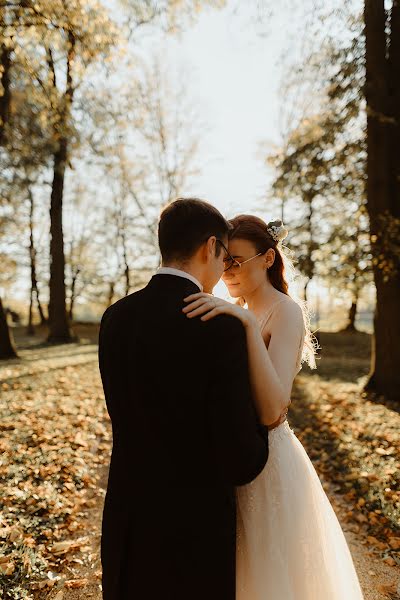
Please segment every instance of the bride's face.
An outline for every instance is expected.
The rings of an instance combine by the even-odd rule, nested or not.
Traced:
[[[253,243],[247,240],[236,238],[238,239],[232,239],[229,243],[228,249],[231,255],[240,263],[248,261],[240,267],[235,264],[229,269],[223,273],[222,278],[228,289],[230,296],[234,298],[251,295],[259,286],[265,284],[266,280],[266,271],[267,267],[271,262],[271,253],[270,251],[257,257],[258,252]]]

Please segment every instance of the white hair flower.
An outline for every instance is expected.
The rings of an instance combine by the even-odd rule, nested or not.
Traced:
[[[289,233],[281,220],[274,221],[268,222],[267,229],[268,232],[274,240],[278,243],[285,239]]]

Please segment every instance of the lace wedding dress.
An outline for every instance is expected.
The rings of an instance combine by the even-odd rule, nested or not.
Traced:
[[[312,464],[303,447],[286,420],[269,432],[269,459],[263,471],[249,484],[236,488],[237,502],[237,555],[236,600],[362,600],[363,596],[349,549],[340,525]],[[259,324],[262,329],[268,328],[268,349],[273,363],[282,381],[291,386],[295,375],[301,368],[301,354],[304,338],[301,317],[298,310],[293,308],[293,301],[287,299],[274,304],[268,314]]]

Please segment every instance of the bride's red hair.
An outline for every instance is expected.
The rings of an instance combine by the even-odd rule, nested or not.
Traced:
[[[278,243],[274,240],[268,231],[268,226],[262,219],[252,215],[248,215],[242,214],[228,221],[233,227],[228,233],[230,240],[236,238],[244,239],[251,242],[255,247],[257,253],[264,253],[271,248],[275,250],[275,259],[273,264],[268,270],[268,277],[272,285],[279,291],[288,295],[288,284],[285,277],[285,267],[282,254],[278,247]]]

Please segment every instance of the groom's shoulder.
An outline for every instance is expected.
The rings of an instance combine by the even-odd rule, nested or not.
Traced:
[[[216,341],[220,341],[224,343],[230,343],[245,338],[245,332],[243,324],[238,318],[231,315],[221,314],[205,322],[204,323],[204,327],[205,335],[211,337]]]
[[[129,309],[133,306],[139,304],[144,300],[143,296],[146,288],[142,288],[118,300],[109,306],[104,312],[101,318],[101,325],[104,325],[108,320],[118,318],[118,316],[123,315],[127,309]]]

